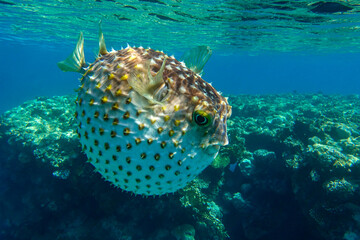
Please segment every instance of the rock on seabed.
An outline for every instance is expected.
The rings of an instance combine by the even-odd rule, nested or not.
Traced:
[[[356,95],[287,94],[256,96],[246,95],[230,96],[229,100],[234,112],[228,123],[230,144],[220,150],[219,156],[212,165],[184,189],[164,197],[146,198],[131,195],[113,187],[95,172],[82,153],[76,133],[76,124],[73,117],[75,96],[64,96],[48,98],[38,98],[6,112],[0,118],[0,239],[58,239],[144,239],[171,240],[189,238],[198,240],[227,239],[261,240],[274,239],[312,239],[317,240],[360,239],[360,96]]]

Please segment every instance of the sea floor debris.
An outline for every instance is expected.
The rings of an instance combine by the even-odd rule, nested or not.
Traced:
[[[154,198],[144,198],[123,192],[102,179],[86,161],[86,156],[82,154],[76,134],[76,126],[73,117],[75,96],[65,96],[49,98],[38,98],[6,112],[0,118],[0,199],[0,239],[28,239],[29,235],[34,239],[117,239],[158,240],[194,239],[198,240],[227,239],[261,240],[272,239],[313,239],[317,240],[360,239],[360,95],[287,94],[257,96],[248,95],[230,96],[229,100],[233,108],[233,115],[228,122],[230,144],[222,149],[213,164],[189,185],[176,193]]]

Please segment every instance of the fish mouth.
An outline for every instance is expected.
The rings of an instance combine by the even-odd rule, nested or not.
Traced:
[[[209,142],[210,145],[215,145],[224,146],[228,145],[229,142],[227,134],[227,128],[226,124],[222,124],[218,126],[215,132],[212,136],[210,141]]]

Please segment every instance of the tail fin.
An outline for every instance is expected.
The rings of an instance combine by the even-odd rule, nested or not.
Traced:
[[[200,75],[201,75],[203,69],[205,65],[209,59],[212,54],[212,50],[207,46],[199,46],[191,49],[184,53],[183,55],[180,59],[185,62],[186,66],[194,72]]]
[[[63,61],[57,63],[58,66],[62,71],[67,72],[83,72],[86,64],[85,61],[84,51],[83,46],[84,48],[84,42],[83,33],[81,32],[78,39],[77,44],[73,52]]]

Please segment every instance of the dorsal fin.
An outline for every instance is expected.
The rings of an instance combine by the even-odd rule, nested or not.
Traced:
[[[167,56],[165,56],[162,65],[160,69],[153,77],[150,70],[150,60],[145,64],[145,68],[147,64],[147,77],[144,78],[141,74],[137,74],[136,72],[132,72],[130,77],[128,78],[128,82],[131,87],[142,96],[149,100],[152,103],[162,104],[162,101],[167,97],[160,94],[163,93],[166,95],[164,88],[168,89],[163,79],[163,74],[165,67]]]
[[[194,72],[200,75],[201,75],[203,69],[205,65],[209,59],[212,54],[212,50],[207,46],[198,46],[186,51],[180,59],[180,60],[185,62],[186,66]]]
[[[104,55],[108,53],[108,51],[107,51],[105,42],[101,26],[101,22],[102,22],[100,19],[99,26],[99,53],[97,54],[102,55]]]
[[[83,72],[86,64],[85,62],[84,49],[84,41],[83,34],[81,31],[78,39],[77,44],[73,52],[63,61],[57,63],[58,66],[62,71],[67,72]]]

